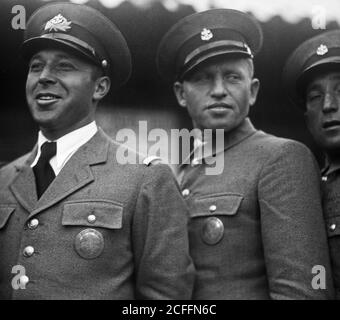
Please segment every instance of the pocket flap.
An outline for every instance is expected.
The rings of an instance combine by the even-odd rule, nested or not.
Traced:
[[[330,217],[326,219],[326,225],[328,237],[339,236],[340,234],[340,215],[338,216]]]
[[[105,200],[96,200],[92,201],[88,200],[86,201],[76,201],[68,202],[64,204],[62,221],[62,225],[77,226],[82,226],[101,227],[111,229],[122,229],[123,205],[111,201]]]
[[[235,215],[239,208],[243,198],[243,196],[239,194],[222,193],[224,194],[216,194],[207,196],[199,197],[193,201],[193,207],[191,211],[191,217],[195,217],[212,215],[216,216],[217,215]]]
[[[17,206],[5,205],[0,205],[0,229],[2,229],[6,224],[10,216],[14,211],[16,207]]]

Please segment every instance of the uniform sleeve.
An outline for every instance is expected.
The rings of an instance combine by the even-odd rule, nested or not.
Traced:
[[[133,248],[136,261],[136,299],[191,299],[194,277],[194,269],[192,261],[189,255],[188,232],[187,226],[189,217],[186,205],[180,193],[179,188],[168,165],[158,164],[147,168],[137,201],[133,225]]]
[[[264,166],[262,170],[259,182],[259,201],[261,216],[262,238],[271,299],[332,299],[334,294],[325,226],[321,207],[319,175],[316,162],[310,151],[300,143],[288,141],[273,154]],[[326,289],[314,289],[312,285],[316,283],[322,286],[322,282],[325,283]]]

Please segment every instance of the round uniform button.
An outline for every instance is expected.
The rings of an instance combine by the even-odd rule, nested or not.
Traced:
[[[209,211],[211,212],[215,212],[217,208],[216,205],[212,205],[209,207]]]
[[[212,245],[214,245],[221,241],[223,237],[224,233],[224,227],[223,223],[219,218],[215,217],[210,217],[208,218],[207,218],[202,228],[201,233],[202,240],[207,244]]]
[[[336,224],[334,223],[329,226],[329,227],[331,231],[335,231],[336,227]]]
[[[189,195],[190,194],[190,190],[189,189],[185,189],[182,191],[182,195],[185,197]]]
[[[23,285],[25,287],[28,282],[29,282],[29,278],[25,275],[21,275],[23,276],[20,276],[19,280],[21,285]]]
[[[90,215],[89,215],[87,219],[89,223],[94,223],[96,220],[96,216],[92,214]]]
[[[34,253],[35,250],[34,249],[32,246],[28,246],[24,248],[23,252],[24,256],[29,257],[31,257]]]
[[[29,221],[28,224],[28,228],[34,230],[32,229],[36,229],[37,228],[39,224],[39,220],[37,219],[33,219]]]

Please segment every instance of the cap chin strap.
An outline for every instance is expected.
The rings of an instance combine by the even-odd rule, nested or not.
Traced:
[[[250,48],[249,47],[246,43],[240,41],[230,40],[220,40],[222,41],[217,41],[203,45],[199,47],[186,56],[184,63],[184,65],[185,65],[195,57],[201,53],[215,48],[218,47],[235,47],[239,49],[240,49],[246,53],[248,53],[251,58],[253,58],[253,55]]]

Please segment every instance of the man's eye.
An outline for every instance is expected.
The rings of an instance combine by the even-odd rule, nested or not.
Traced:
[[[311,101],[316,101],[322,98],[322,95],[319,93],[309,93],[307,96],[307,101],[313,102]]]
[[[57,64],[57,69],[64,70],[74,70],[75,68],[73,64],[68,62],[61,62]]]
[[[232,81],[236,81],[240,79],[240,76],[236,74],[229,74],[225,76],[226,79]]]
[[[208,75],[207,75],[203,73],[199,73],[195,74],[192,78],[192,81],[196,82],[203,81],[208,79]]]
[[[43,68],[43,64],[40,62],[34,62],[30,64],[29,69],[32,73],[33,70],[33,72],[41,70]]]
[[[337,94],[340,94],[340,84],[336,86],[335,91]]]

